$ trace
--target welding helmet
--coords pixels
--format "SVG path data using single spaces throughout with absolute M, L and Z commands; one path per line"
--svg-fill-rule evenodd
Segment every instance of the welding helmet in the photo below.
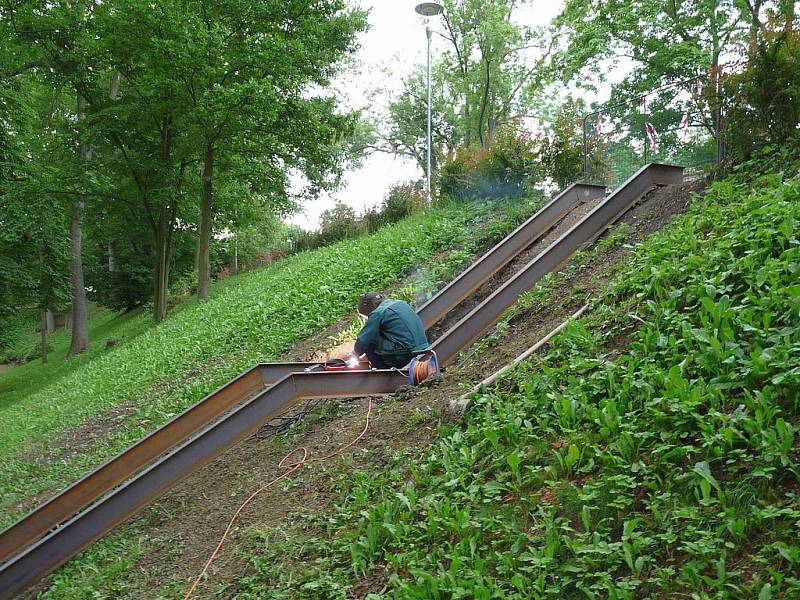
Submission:
M 358 302 L 357 309 L 358 313 L 367 318 L 371 312 L 377 308 L 380 303 L 384 298 L 382 295 L 376 292 L 369 292 L 363 295 L 362 295 Z

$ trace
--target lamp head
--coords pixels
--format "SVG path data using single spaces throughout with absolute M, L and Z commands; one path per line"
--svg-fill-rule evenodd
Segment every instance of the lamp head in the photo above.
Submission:
M 444 9 L 441 3 L 433 1 L 428 2 L 423 2 L 419 4 L 415 7 L 415 11 L 422 16 L 429 17 L 438 15 L 442 13 Z

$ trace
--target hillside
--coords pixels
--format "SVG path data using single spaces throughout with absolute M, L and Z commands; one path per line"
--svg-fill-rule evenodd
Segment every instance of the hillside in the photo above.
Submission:
M 520 300 L 488 337 L 466 352 L 438 385 L 377 402 L 365 437 L 354 450 L 321 465 L 311 465 L 257 499 L 244 515 L 196 597 L 279 598 L 636 597 L 681 597 L 687 588 L 699 590 L 697 597 L 796 597 L 800 591 L 795 530 L 800 523 L 797 499 L 800 460 L 793 442 L 797 426 L 799 357 L 797 268 L 800 177 L 776 173 L 781 156 L 749 164 L 698 196 L 702 182 L 654 191 L 591 249 L 580 253 Z M 280 473 L 278 462 L 295 443 L 322 457 L 351 440 L 364 425 L 366 401 L 329 403 L 286 437 L 247 441 L 189 478 L 130 525 L 99 542 L 53 575 L 43 597 L 181 597 L 216 543 L 227 519 L 255 487 Z M 547 350 L 502 378 L 498 386 L 475 396 L 463 421 L 437 430 L 437 419 L 448 402 L 542 337 L 589 298 L 591 310 L 548 344 Z M 570 226 L 568 218 L 516 261 L 517 266 Z
M 411 449 L 387 457 L 379 469 L 358 470 L 352 463 L 334 476 L 336 493 L 331 510 L 296 521 L 249 527 L 237 560 L 251 567 L 224 594 L 241 598 L 499 598 L 666 598 L 800 598 L 798 528 L 800 524 L 800 458 L 795 441 L 800 403 L 800 288 L 797 284 L 800 259 L 800 181 L 787 155 L 740 168 L 737 174 L 714 185 L 686 214 L 637 248 L 583 318 L 556 337 L 544 354 L 534 358 L 476 397 L 464 421 L 443 430 L 432 447 L 418 453 Z M 532 294 L 530 302 L 538 313 L 555 300 L 552 285 Z M 475 361 L 492 356 L 493 347 L 485 344 Z
M 799 461 L 795 443 L 800 385 L 797 270 L 800 178 L 777 168 L 787 157 L 750 164 L 712 187 L 660 233 L 650 234 L 685 209 L 694 185 L 652 193 L 617 229 L 524 297 L 492 334 L 468 353 L 438 386 L 378 403 L 368 433 L 352 454 L 298 472 L 283 486 L 266 491 L 247 511 L 196 597 L 281 598 L 330 598 L 587 597 L 646 598 L 683 597 L 690 588 L 699 597 L 798 598 Z M 351 439 L 363 426 L 367 402 L 333 403 L 286 438 L 248 442 L 191 477 L 127 529 L 102 541 L 56 574 L 46 597 L 182 597 L 236 507 L 255 487 L 279 473 L 277 462 L 296 443 L 321 457 Z M 544 354 L 534 357 L 476 398 L 465 420 L 437 431 L 438 415 L 449 400 L 535 342 L 589 297 L 594 298 L 590 312 L 554 339 Z
M 67 335 L 56 336 L 53 361 L 47 365 L 32 362 L 0 375 L 0 494 L 3 516 L 0 525 L 6 525 L 27 509 L 130 444 L 254 363 L 277 359 L 297 341 L 333 323 L 351 311 L 360 293 L 394 284 L 414 270 L 418 290 L 432 289 L 478 249 L 498 238 L 534 207 L 521 201 L 497 218 L 487 217 L 494 205 L 456 204 L 413 217 L 370 235 L 294 256 L 219 283 L 209 301 L 188 300 L 174 310 L 165 322 L 151 327 L 145 314 L 119 317 L 103 310 L 92 320 L 96 346 L 89 354 L 65 362 L 62 352 Z M 119 342 L 107 350 L 104 341 L 112 337 Z

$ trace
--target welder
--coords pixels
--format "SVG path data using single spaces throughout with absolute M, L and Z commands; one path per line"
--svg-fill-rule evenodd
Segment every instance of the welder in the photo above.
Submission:
M 386 298 L 376 292 L 369 292 L 361 297 L 358 303 L 358 312 L 368 320 L 358 335 L 354 348 L 356 356 L 366 355 L 373 368 L 384 369 L 394 367 L 400 368 L 408 364 L 414 356 L 426 350 L 429 344 L 425 332 L 424 325 L 412 307 L 404 301 Z

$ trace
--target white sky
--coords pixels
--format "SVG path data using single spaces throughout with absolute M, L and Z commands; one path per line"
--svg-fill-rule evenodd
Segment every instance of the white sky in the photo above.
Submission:
M 414 8 L 419 0 L 361 0 L 361 6 L 370 10 L 368 31 L 360 35 L 361 47 L 354 61 L 354 68 L 336 82 L 336 88 L 341 92 L 344 105 L 357 109 L 366 106 L 368 91 L 383 83 L 383 69 L 388 68 L 398 83 L 413 70 L 413 66 L 426 60 L 426 38 L 424 30 L 424 19 L 415 13 Z M 303 211 L 286 220 L 307 229 L 317 229 L 321 213 L 339 200 L 351 206 L 359 213 L 381 202 L 390 187 L 398 182 L 421 178 L 424 174 L 413 161 L 381 153 L 375 153 L 365 159 L 360 169 L 344 173 L 342 188 L 337 191 L 306 203 Z M 517 22 L 535 26 L 546 25 L 561 9 L 563 1 L 540 0 L 515 12 Z M 434 34 L 432 45 L 433 56 L 442 51 L 446 41 Z M 441 26 L 434 17 L 432 24 L 441 31 Z

